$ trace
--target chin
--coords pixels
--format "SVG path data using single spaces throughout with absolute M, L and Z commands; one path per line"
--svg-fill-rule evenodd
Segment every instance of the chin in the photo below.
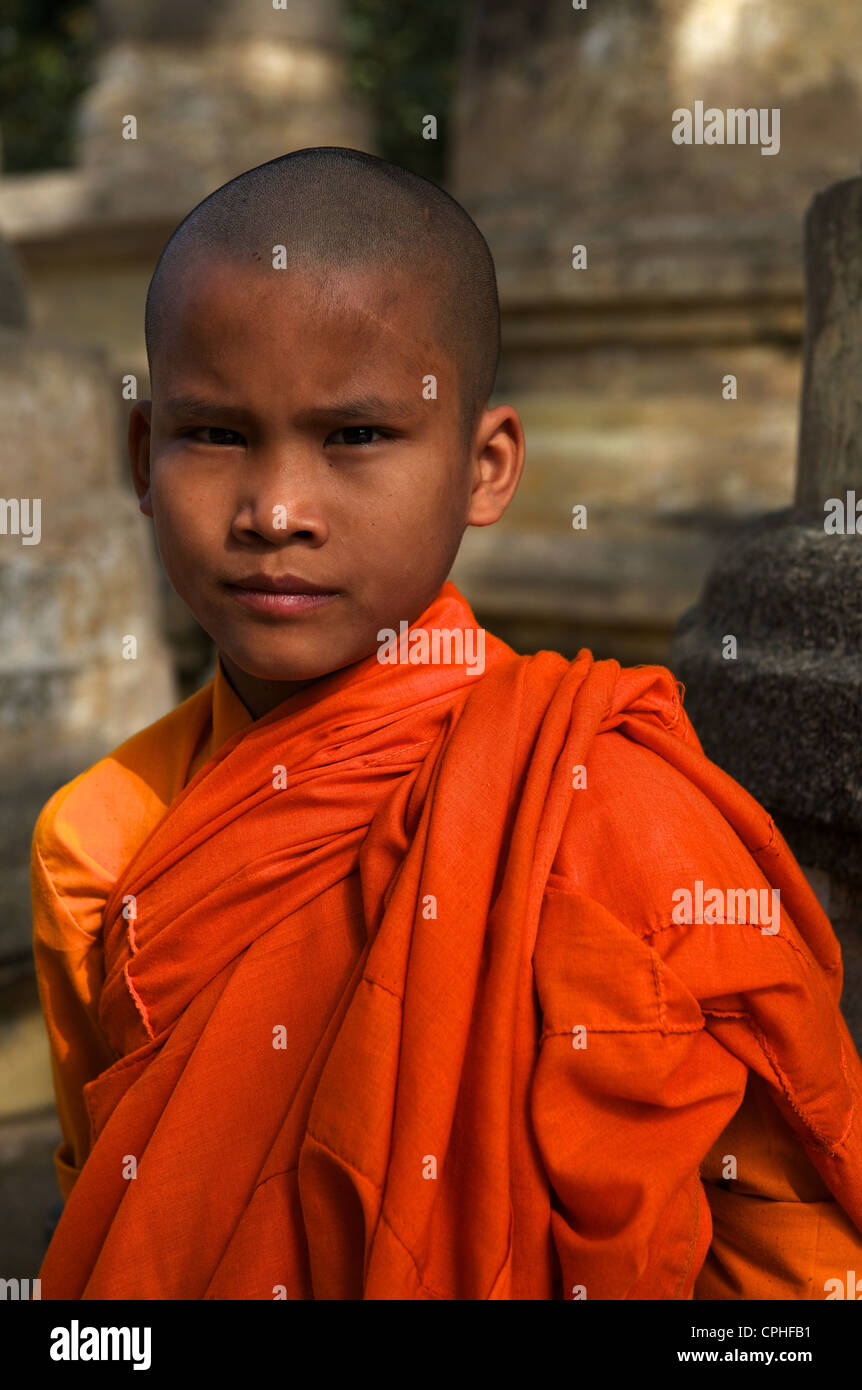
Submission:
M 312 680 L 329 673 L 341 663 L 332 664 L 332 655 L 316 660 L 274 662 L 271 653 L 266 656 L 258 656 L 252 653 L 236 653 L 226 646 L 221 646 L 220 650 L 241 670 L 247 675 L 258 680 L 273 683 L 286 683 Z

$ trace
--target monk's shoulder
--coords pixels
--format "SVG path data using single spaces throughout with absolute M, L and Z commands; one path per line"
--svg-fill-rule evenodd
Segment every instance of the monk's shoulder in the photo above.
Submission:
M 115 879 L 185 784 L 188 768 L 207 721 L 212 694 L 206 685 L 188 699 L 128 739 L 58 788 L 43 806 L 35 824 L 32 843 L 32 859 L 56 882 L 58 889 L 73 887 L 74 876 L 81 873 Z
M 709 795 L 670 761 L 615 727 L 598 733 L 585 759 L 583 785 L 574 791 L 553 868 L 555 874 L 584 894 L 595 899 L 640 935 L 649 934 L 668 920 L 676 891 L 697 876 L 711 881 L 743 882 L 760 872 L 744 842 Z

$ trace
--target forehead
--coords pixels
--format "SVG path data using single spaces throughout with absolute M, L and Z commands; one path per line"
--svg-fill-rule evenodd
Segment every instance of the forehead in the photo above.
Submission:
M 434 302 L 429 286 L 417 276 L 373 266 L 363 267 L 315 266 L 277 270 L 261 264 L 207 256 L 188 258 L 170 275 L 163 337 L 166 342 L 180 337 L 186 350 L 217 332 L 245 340 L 307 340 L 312 332 L 358 343 L 368 339 L 417 340 L 430 349 L 433 343 Z

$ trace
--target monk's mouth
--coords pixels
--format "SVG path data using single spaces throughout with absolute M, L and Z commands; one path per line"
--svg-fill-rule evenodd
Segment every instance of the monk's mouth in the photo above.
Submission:
M 322 607 L 338 596 L 337 592 L 307 593 L 290 593 L 267 590 L 258 590 L 232 585 L 227 586 L 239 603 L 252 610 L 277 616 L 291 616 Z

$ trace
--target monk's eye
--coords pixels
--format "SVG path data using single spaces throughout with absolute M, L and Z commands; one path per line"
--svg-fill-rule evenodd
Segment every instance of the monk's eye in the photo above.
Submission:
M 352 427 L 345 427 L 333 433 L 327 442 L 332 441 L 337 444 L 356 445 L 362 446 L 375 442 L 367 436 L 376 434 L 383 438 L 388 437 L 385 432 L 371 426 L 354 426 Z M 338 436 L 345 437 L 339 441 Z M 365 436 L 360 438 L 356 436 Z
M 209 434 L 217 436 L 232 436 L 227 441 L 222 437 L 204 439 L 200 442 L 216 445 L 222 445 L 226 444 L 230 447 L 234 447 L 237 441 L 244 444 L 244 439 L 239 433 L 220 427 L 212 427 L 206 426 L 190 432 L 191 436 Z

